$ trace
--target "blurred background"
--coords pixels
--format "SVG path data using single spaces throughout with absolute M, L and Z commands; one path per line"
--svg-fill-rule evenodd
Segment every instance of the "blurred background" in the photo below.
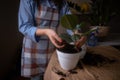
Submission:
M 21 33 L 19 33 L 18 28 L 18 18 L 17 20 L 19 4 L 19 0 L 1 0 L 0 3 L 0 80 L 15 80 L 15 76 L 16 77 L 20 75 L 20 61 L 21 53 L 22 41 L 22 37 L 23 37 Z M 116 15 L 118 16 L 114 16 L 110 23 L 111 24 L 111 28 L 110 32 L 113 33 L 115 33 L 120 34 L 120 15 Z M 75 2 L 80 0 L 72 0 L 75 1 Z M 119 37 L 120 37 L 120 36 L 116 36 Z M 85 0 L 81 0 L 83 1 Z
M 19 0 L 1 0 L 0 3 L 0 80 L 15 80 L 11 78 L 16 75 L 16 76 L 20 74 L 20 57 L 22 42 L 22 36 L 18 31 L 18 23 L 17 16 L 18 12 Z

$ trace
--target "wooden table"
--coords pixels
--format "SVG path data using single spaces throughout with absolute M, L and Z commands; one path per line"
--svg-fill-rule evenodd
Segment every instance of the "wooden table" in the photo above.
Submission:
M 78 65 L 75 70 L 74 69 L 71 73 L 71 71 L 66 71 L 61 68 L 58 61 L 56 53 L 57 52 L 53 53 L 53 54 L 51 58 L 47 68 L 44 76 L 44 80 L 120 80 L 120 51 L 110 46 L 97 46 L 95 47 L 89 47 L 87 50 L 86 57 L 85 55 L 84 59 L 80 60 L 79 64 Z M 63 73 L 65 75 L 61 75 L 57 74 L 59 71 Z

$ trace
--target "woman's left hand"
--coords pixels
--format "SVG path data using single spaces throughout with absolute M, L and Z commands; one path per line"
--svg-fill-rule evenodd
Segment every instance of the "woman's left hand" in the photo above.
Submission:
M 85 45 L 85 43 L 87 39 L 87 37 L 86 36 L 82 36 L 75 44 L 79 49 L 84 43 Z

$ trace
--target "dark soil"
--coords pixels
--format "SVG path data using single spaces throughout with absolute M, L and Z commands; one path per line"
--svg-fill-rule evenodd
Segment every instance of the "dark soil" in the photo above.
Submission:
M 62 48 L 57 48 L 59 51 L 67 53 L 76 53 L 80 51 L 81 51 L 81 47 L 78 51 L 75 47 L 76 46 L 66 43 L 63 44 L 66 45 Z
M 116 62 L 118 60 L 113 59 L 109 59 L 109 58 L 102 55 L 98 54 L 89 53 L 87 52 L 84 58 L 81 60 L 83 64 L 92 66 L 96 66 L 99 67 L 104 65 L 105 64 L 110 63 L 108 64 Z M 79 61 L 78 66 L 81 66 L 81 63 Z

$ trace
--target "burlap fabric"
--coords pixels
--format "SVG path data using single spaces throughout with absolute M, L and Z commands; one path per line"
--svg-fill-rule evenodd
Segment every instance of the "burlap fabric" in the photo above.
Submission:
M 79 63 L 78 65 L 74 71 L 75 72 L 71 73 L 62 69 L 59 64 L 57 57 L 56 52 L 53 54 L 50 61 L 44 76 L 44 80 L 120 80 L 120 51 L 110 46 L 97 46 L 95 47 L 90 47 L 87 49 L 87 53 L 85 57 L 81 61 L 81 66 Z M 55 71 L 53 71 L 54 68 L 60 71 L 66 75 L 67 76 L 58 75 L 60 74 L 55 73 Z

